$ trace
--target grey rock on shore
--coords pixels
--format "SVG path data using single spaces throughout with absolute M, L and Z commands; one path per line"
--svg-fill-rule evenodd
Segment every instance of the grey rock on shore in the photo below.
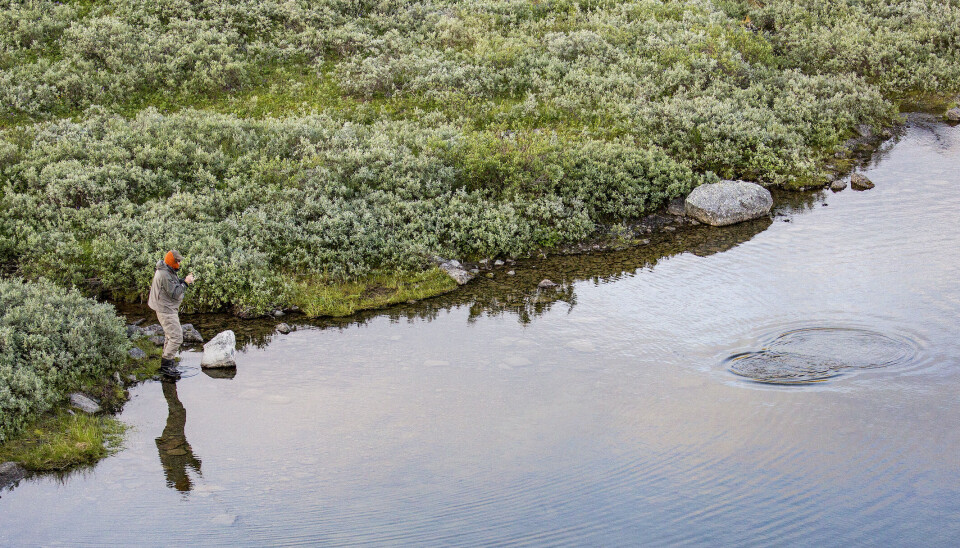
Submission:
M 557 286 L 558 284 L 548 279 L 544 279 L 538 284 L 538 288 L 544 289 L 545 288 L 552 288 Z
M 236 338 L 233 330 L 227 330 L 220 333 L 204 345 L 204 350 L 201 362 L 201 368 L 227 368 L 236 366 L 235 357 Z
M 0 464 L 0 489 L 2 489 L 15 484 L 26 476 L 26 470 L 18 464 L 14 462 L 5 462 Z
M 142 349 L 134 347 L 129 350 L 128 355 L 132 358 L 136 360 L 141 360 L 147 357 L 147 354 Z
M 960 122 L 960 107 L 955 107 L 950 109 L 946 112 L 944 116 L 948 121 L 953 122 Z
M 86 413 L 91 414 L 100 413 L 101 408 L 98 402 L 86 395 L 79 392 L 74 392 L 69 395 L 71 405 Z
M 151 337 L 155 335 L 162 334 L 164 330 L 160 324 L 152 324 L 142 329 L 142 335 L 146 337 Z
M 440 268 L 445 272 L 459 285 L 464 285 L 474 278 L 474 275 L 461 268 L 461 264 L 455 260 L 451 260 L 440 265 Z
M 668 205 L 667 211 L 670 215 L 681 216 L 686 216 L 686 211 L 685 198 L 676 198 L 670 201 Z
M 855 190 L 866 190 L 874 188 L 874 183 L 870 179 L 863 175 L 859 173 L 852 173 L 851 176 L 851 187 Z
M 772 207 L 774 201 L 769 191 L 761 186 L 751 182 L 726 180 L 718 183 L 701 185 L 693 190 L 687 197 L 685 203 L 686 214 L 700 222 L 715 226 L 725 226 L 761 217 L 767 215 Z
M 192 324 L 182 324 L 183 336 L 183 342 L 195 342 L 199 343 L 204 342 L 202 335 L 196 330 Z
M 292 328 L 286 323 L 279 323 L 276 328 L 279 333 L 284 334 L 289 334 L 292 330 Z
M 838 179 L 833 181 L 830 185 L 831 190 L 835 192 L 839 192 L 847 188 L 847 183 L 840 179 Z

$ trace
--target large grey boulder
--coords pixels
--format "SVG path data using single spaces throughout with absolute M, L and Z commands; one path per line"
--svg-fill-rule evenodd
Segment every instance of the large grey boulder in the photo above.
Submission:
M 5 462 L 0 464 L 0 489 L 2 489 L 15 484 L 26 476 L 26 471 L 18 464 L 14 462 Z
M 694 189 L 687 197 L 685 203 L 686 214 L 700 222 L 715 226 L 724 226 L 766 216 L 772 208 L 773 200 L 769 191 L 761 186 L 751 182 L 727 180 L 718 183 L 702 185 Z
M 227 368 L 237 366 L 234 358 L 236 342 L 235 335 L 232 330 L 227 330 L 220 333 L 204 345 L 204 350 L 201 362 L 201 368 Z
M 464 285 L 474 278 L 475 274 L 470 273 L 463 269 L 458 261 L 454 260 L 441 264 L 439 267 L 445 272 L 459 285 Z
M 78 392 L 74 392 L 69 395 L 71 405 L 76 408 L 77 408 L 86 413 L 91 414 L 99 413 L 101 410 L 99 403 L 85 394 Z

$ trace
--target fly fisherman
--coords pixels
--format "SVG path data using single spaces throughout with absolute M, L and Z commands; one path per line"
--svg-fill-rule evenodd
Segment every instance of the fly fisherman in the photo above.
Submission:
M 183 334 L 178 315 L 179 307 L 183 299 L 187 287 L 195 281 L 192 273 L 181 280 L 177 274 L 183 257 L 178 251 L 172 250 L 167 252 L 162 260 L 158 261 L 148 300 L 148 306 L 156 312 L 159 321 L 163 329 L 165 339 L 161 362 L 161 373 L 166 377 L 176 380 L 180 377 L 175 361 L 179 348 L 183 341 Z

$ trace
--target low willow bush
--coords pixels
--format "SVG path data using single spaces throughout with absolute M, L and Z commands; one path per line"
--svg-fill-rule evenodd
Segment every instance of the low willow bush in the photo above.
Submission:
M 356 279 L 380 271 L 420 271 L 436 256 L 468 257 L 524 255 L 536 249 L 586 238 L 605 218 L 642 216 L 712 177 L 698 174 L 657 148 L 638 149 L 627 142 L 573 138 L 552 132 L 506 134 L 497 131 L 469 132 L 445 123 L 430 129 L 406 120 L 360 125 L 323 116 L 255 121 L 195 110 L 166 116 L 149 108 L 132 119 L 101 112 L 88 112 L 81 123 L 66 120 L 3 132 L 0 167 L 4 182 L 0 196 L 0 253 L 17 264 L 25 277 L 45 276 L 67 285 L 101 287 L 117 299 L 143 296 L 149 286 L 155 262 L 165 249 L 178 248 L 186 257 L 185 267 L 200 277 L 186 304 L 204 310 L 233 307 L 250 313 L 291 303 L 306 277 L 320 284 Z
M 877 129 L 896 123 L 898 103 L 904 95 L 960 93 L 960 0 L 887 2 L 879 0 L 474 0 L 98 0 L 94 1 L 0 0 L 0 264 L 31 279 L 44 275 L 59 283 L 127 300 L 144 296 L 156 259 L 169 247 L 185 252 L 187 268 L 200 276 L 186 306 L 257 313 L 311 295 L 336 294 L 331 286 L 379 275 L 422 271 L 435 255 L 460 258 L 519 255 L 588 237 L 599 228 L 646 214 L 699 184 L 729 177 L 794 188 L 823 184 L 833 175 L 825 166 L 862 124 Z
M 72 290 L 67 290 L 47 281 L 31 283 L 16 280 L 0 279 L 0 443 L 17 432 L 29 421 L 64 399 L 66 392 L 88 377 L 101 377 L 125 362 L 128 345 L 124 325 L 110 305 L 99 304 Z

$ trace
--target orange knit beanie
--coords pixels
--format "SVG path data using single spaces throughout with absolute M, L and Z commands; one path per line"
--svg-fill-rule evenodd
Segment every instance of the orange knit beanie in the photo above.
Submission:
M 165 264 L 169 266 L 175 270 L 179 269 L 182 256 L 176 250 L 171 250 L 166 253 L 164 260 Z

